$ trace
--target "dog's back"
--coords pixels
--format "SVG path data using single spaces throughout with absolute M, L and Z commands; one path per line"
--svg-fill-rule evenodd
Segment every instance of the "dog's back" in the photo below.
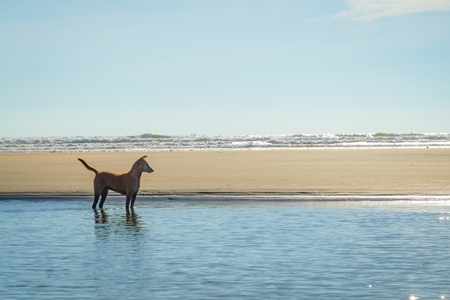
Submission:
M 126 179 L 127 173 L 121 174 L 105 171 L 97 173 L 94 179 L 94 189 L 97 191 L 102 191 L 106 188 L 114 191 L 124 195 L 126 194 Z

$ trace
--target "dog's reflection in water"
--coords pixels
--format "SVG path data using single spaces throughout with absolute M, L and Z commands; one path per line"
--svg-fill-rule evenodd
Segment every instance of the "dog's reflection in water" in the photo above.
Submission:
M 139 215 L 134 212 L 131 213 L 127 212 L 126 214 L 120 213 L 110 214 L 105 210 L 95 210 L 94 219 L 95 224 L 96 232 L 97 233 L 104 237 L 113 234 L 113 235 L 136 234 L 140 233 L 143 225 L 140 219 Z
M 95 212 L 95 217 L 94 219 L 96 224 L 104 224 L 108 223 L 108 217 L 107 213 L 103 210 L 102 211 L 101 209 L 99 214 L 99 210 L 96 209 Z

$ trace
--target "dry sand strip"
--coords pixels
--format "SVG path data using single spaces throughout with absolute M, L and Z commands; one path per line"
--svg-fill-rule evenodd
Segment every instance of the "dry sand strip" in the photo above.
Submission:
M 98 170 L 106 170 L 120 173 L 128 171 L 135 160 L 144 155 L 148 155 L 147 161 L 156 172 L 149 174 L 143 173 L 141 181 L 141 194 L 152 196 L 181 196 L 186 195 L 201 197 L 236 195 L 240 196 L 313 195 L 367 195 L 415 195 L 450 196 L 450 149 L 319 149 L 314 150 L 258 151 L 234 151 L 150 152 L 146 153 L 128 152 L 102 153 L 54 153 L 32 154 L 0 154 L 0 197 L 20 196 L 92 196 L 93 191 L 92 184 L 94 173 L 85 169 L 76 158 L 81 157 Z

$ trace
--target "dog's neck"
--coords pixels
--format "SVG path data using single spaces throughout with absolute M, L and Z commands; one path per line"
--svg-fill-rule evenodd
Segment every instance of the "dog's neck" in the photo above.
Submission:
M 129 174 L 134 177 L 137 177 L 139 180 L 143 171 L 143 168 L 140 168 L 139 165 L 139 161 L 136 161 L 133 165 L 131 169 L 128 173 Z
M 137 177 L 140 178 L 143 170 L 139 170 L 139 164 L 136 162 L 131 168 L 131 170 L 127 173 L 129 174 L 133 176 L 133 177 Z

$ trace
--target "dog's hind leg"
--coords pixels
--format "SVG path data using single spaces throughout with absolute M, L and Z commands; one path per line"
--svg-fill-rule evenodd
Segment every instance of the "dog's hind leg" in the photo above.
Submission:
M 104 208 L 103 207 L 103 205 L 105 201 L 108 194 L 108 188 L 105 187 L 102 192 L 101 195 L 101 200 L 99 206 L 100 209 Z
M 101 195 L 96 193 L 94 196 L 94 201 L 92 207 L 94 209 L 96 209 L 97 204 L 100 197 L 100 196 Z

